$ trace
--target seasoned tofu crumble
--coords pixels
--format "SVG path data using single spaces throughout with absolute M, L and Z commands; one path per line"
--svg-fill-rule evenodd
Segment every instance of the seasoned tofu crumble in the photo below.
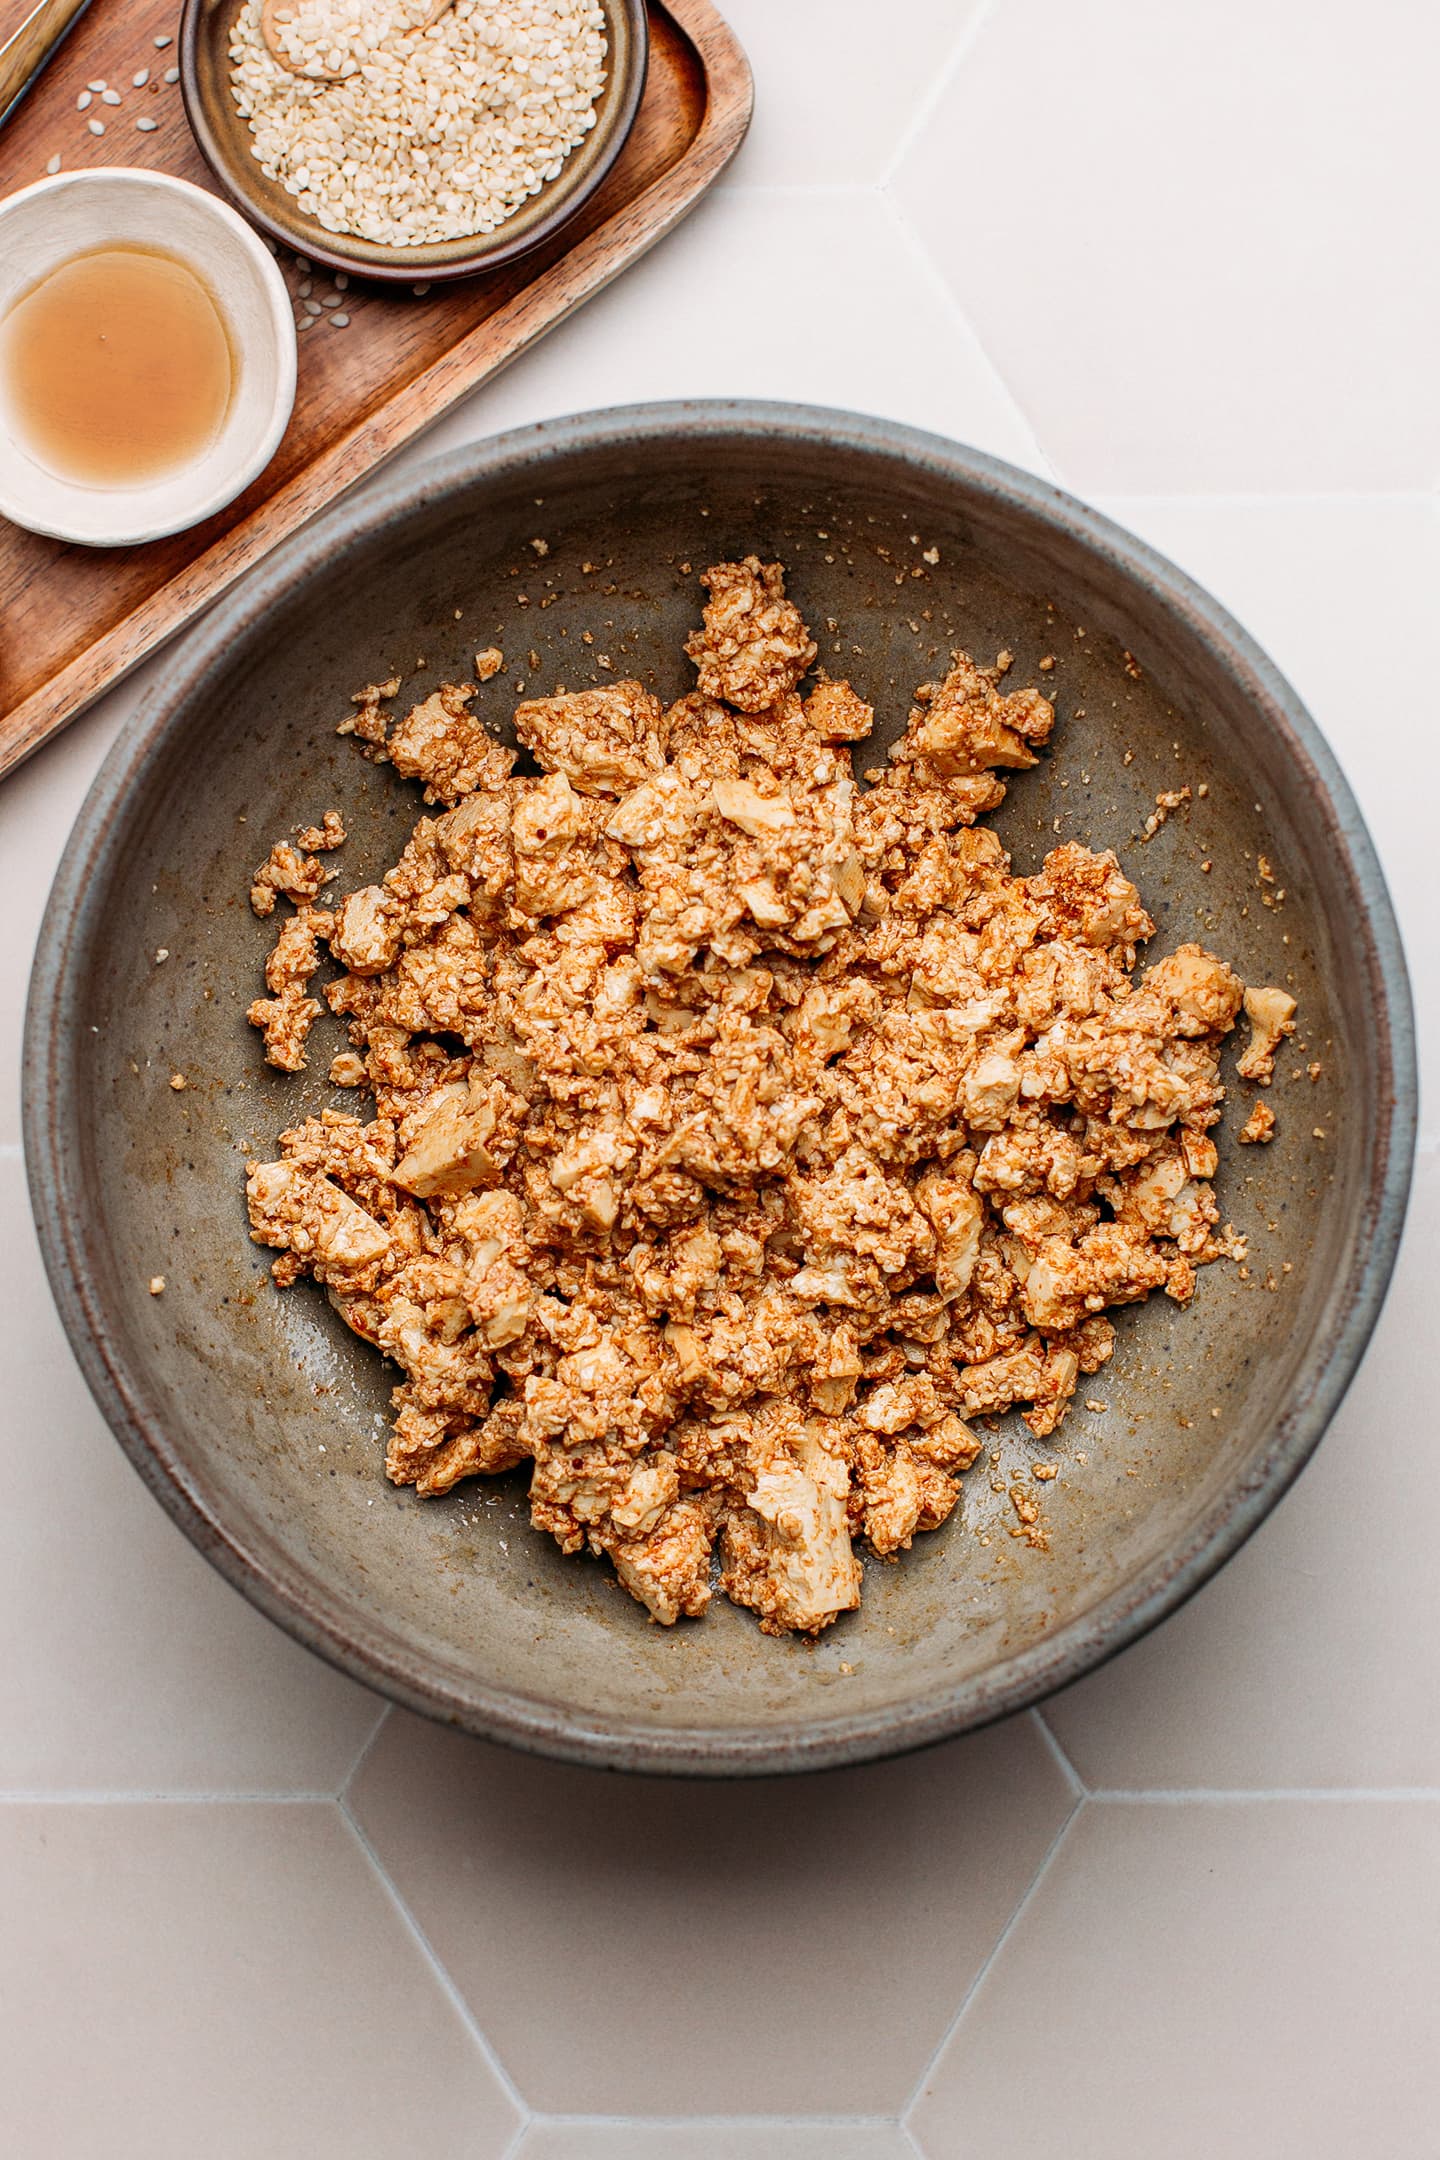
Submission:
M 775 565 L 749 558 L 707 570 L 703 626 L 686 642 L 698 687 L 667 709 L 636 680 L 520 703 L 513 722 L 539 773 L 525 775 L 472 709 L 478 684 L 447 685 L 394 718 L 395 679 L 361 690 L 341 731 L 421 785 L 430 806 L 389 874 L 319 908 L 326 868 L 280 841 L 254 881 L 257 914 L 291 900 L 251 1016 L 273 1065 L 299 1071 L 321 1002 L 309 989 L 326 951 L 342 969 L 323 994 L 350 1034 L 329 1078 L 370 1097 L 368 1116 L 330 1108 L 281 1135 L 279 1160 L 249 1164 L 249 1219 L 282 1288 L 311 1275 L 350 1327 L 399 1366 L 387 1474 L 426 1496 L 529 1462 L 531 1518 L 567 1552 L 604 1555 L 627 1591 L 664 1625 L 704 1613 L 717 1587 L 774 1634 L 818 1631 L 861 1601 L 862 1552 L 889 1558 L 947 1519 L 983 1443 L 972 1421 L 1019 1406 L 1032 1433 L 1047 1437 L 1115 1345 L 1108 1309 L 1163 1292 L 1184 1304 L 1202 1264 L 1243 1250 L 1213 1197 L 1222 1043 L 1245 1006 L 1255 1038 L 1240 1068 L 1267 1082 L 1295 1005 L 1280 989 L 1247 989 L 1224 961 L 1190 943 L 1135 974 L 1153 923 L 1114 855 L 1066 842 L 1023 878 L 982 819 L 1052 733 L 1053 705 L 958 651 L 943 681 L 919 688 L 903 738 L 863 791 L 850 762 L 874 715 L 855 687 L 823 677 L 801 694 L 818 650 Z M 340 846 L 344 828 L 333 812 L 299 837 L 313 851 Z

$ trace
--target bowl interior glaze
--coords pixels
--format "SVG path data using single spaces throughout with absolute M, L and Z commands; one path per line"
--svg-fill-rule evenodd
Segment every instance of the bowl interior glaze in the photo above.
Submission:
M 466 1727 L 574 1759 L 671 1772 L 758 1773 L 862 1759 L 930 1741 L 1016 1707 L 1091 1666 L 1179 1603 L 1256 1526 L 1319 1439 L 1373 1325 L 1403 1218 L 1415 1100 L 1408 995 L 1390 907 L 1353 800 L 1293 693 L 1223 611 L 1146 548 L 1046 485 L 956 446 L 881 422 L 781 406 L 674 405 L 595 415 L 507 436 L 377 487 L 292 541 L 204 622 L 105 768 L 74 833 L 46 918 L 28 1025 L 27 1117 L 33 1191 L 52 1283 L 94 1391 L 142 1473 L 197 1543 L 261 1606 L 324 1654 L 402 1700 Z M 528 1526 L 522 1478 L 472 1482 L 438 1502 L 387 1486 L 381 1465 L 392 1371 L 346 1331 L 311 1284 L 279 1296 L 245 1230 L 243 1164 L 303 1114 L 340 1099 L 324 1077 L 340 1028 L 323 1018 L 303 1077 L 268 1071 L 243 1015 L 274 933 L 246 905 L 248 878 L 275 838 L 337 805 L 351 831 L 337 874 L 349 888 L 393 862 L 421 807 L 417 791 L 334 734 L 352 690 L 395 671 L 417 697 L 497 642 L 510 662 L 476 707 L 498 720 L 518 693 L 637 675 L 667 698 L 690 686 L 680 642 L 697 617 L 701 567 L 747 550 L 781 558 L 829 666 L 877 703 L 882 745 L 901 729 L 912 685 L 941 671 L 950 646 L 1015 654 L 1011 686 L 1044 681 L 1059 706 L 1052 752 L 1014 783 L 995 824 L 1025 871 L 1061 836 L 1116 848 L 1160 926 L 1151 954 L 1199 936 L 1253 981 L 1291 984 L 1302 1025 L 1271 1092 L 1280 1132 L 1270 1148 L 1237 1148 L 1243 1087 L 1221 1131 L 1221 1209 L 1250 1240 L 1249 1269 L 1208 1267 L 1188 1311 L 1159 1298 L 1118 1315 L 1119 1350 L 1050 1442 L 1004 1419 L 949 1523 L 893 1565 L 869 1564 L 863 1607 L 813 1644 L 770 1640 L 720 1599 L 705 1622 L 661 1630 L 592 1562 L 565 1558 Z M 1006 1489 L 1016 1464 L 1059 1462 L 1044 1494 L 1049 1550 L 1022 1541 Z M 1159 791 L 1208 788 L 1141 842 Z

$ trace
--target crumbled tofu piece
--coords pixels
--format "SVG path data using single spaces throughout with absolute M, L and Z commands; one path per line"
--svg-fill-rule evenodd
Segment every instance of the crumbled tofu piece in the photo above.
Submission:
M 335 958 L 356 975 L 377 974 L 394 965 L 400 949 L 403 908 L 392 904 L 382 888 L 371 884 L 348 894 L 336 914 L 331 946 Z
M 342 817 L 336 809 L 326 810 L 319 825 L 311 825 L 300 830 L 297 836 L 298 847 L 321 852 L 334 851 L 344 844 L 347 836 Z
M 1257 1099 L 1252 1108 L 1250 1114 L 1237 1136 L 1240 1144 L 1267 1144 L 1273 1139 L 1276 1127 L 1275 1113 L 1265 1101 Z
M 442 1091 L 442 1099 L 423 1116 L 424 1121 L 392 1172 L 395 1185 L 421 1199 L 469 1192 L 479 1186 L 492 1186 L 498 1182 L 504 1166 L 488 1148 L 502 1116 L 507 1092 L 498 1080 L 487 1085 L 455 1085 Z
M 277 1246 L 313 1263 L 321 1280 L 362 1269 L 386 1255 L 391 1241 L 384 1227 L 327 1175 L 302 1170 L 287 1160 L 254 1166 L 246 1186 L 255 1241 Z
M 492 646 L 474 653 L 474 670 L 478 682 L 482 684 L 491 681 L 504 665 L 504 655 L 500 648 Z
M 848 681 L 822 678 L 804 702 L 804 718 L 822 742 L 836 744 L 863 740 L 873 729 L 874 709 L 857 694 Z
M 417 704 L 387 733 L 382 704 L 399 693 L 399 679 L 368 687 L 354 696 L 355 713 L 342 722 L 337 732 L 358 736 L 374 761 L 390 761 L 401 775 L 422 781 L 426 802 L 452 805 L 479 788 L 501 786 L 514 766 L 515 753 L 491 737 L 467 707 L 478 691 L 475 684 L 446 684 Z
M 274 913 L 277 895 L 282 895 L 298 906 L 314 901 L 332 873 L 315 856 L 304 858 L 290 842 L 280 841 L 274 845 L 265 863 L 256 871 L 250 890 L 250 903 L 255 915 L 264 918 Z
M 843 1456 L 821 1438 L 815 1427 L 794 1421 L 783 1445 L 775 1432 L 760 1432 L 750 1446 L 756 1469 L 745 1511 L 737 1511 L 727 1523 L 726 1594 L 757 1611 L 767 1632 L 817 1631 L 860 1602 L 861 1570 L 851 1542 L 846 1503 L 851 1479 Z
M 1245 1078 L 1268 1085 L 1273 1076 L 1275 1055 L 1282 1040 L 1294 1032 L 1297 1003 L 1293 996 L 1277 987 L 1248 987 L 1244 993 L 1244 1009 L 1251 1026 L 1251 1040 L 1237 1062 L 1237 1071 Z
M 711 595 L 703 611 L 703 629 L 687 639 L 686 652 L 697 667 L 700 692 L 750 715 L 768 712 L 793 690 L 816 659 L 818 648 L 797 608 L 785 596 L 783 566 L 750 556 L 741 562 L 720 564 L 703 573 L 701 581 Z
M 1160 791 L 1155 798 L 1155 809 L 1145 820 L 1141 835 L 1142 841 L 1148 841 L 1167 821 L 1173 812 L 1192 799 L 1192 789 L 1187 785 L 1176 789 Z
M 950 670 L 939 686 L 918 694 L 904 741 L 891 755 L 915 762 L 936 776 L 976 775 L 996 767 L 1025 769 L 1038 763 L 1034 745 L 1047 740 L 1055 718 L 1052 704 L 1032 688 L 1004 695 L 966 653 L 955 652 Z
M 342 736 L 353 735 L 361 742 L 366 755 L 377 754 L 383 756 L 388 715 L 381 709 L 398 694 L 402 684 L 399 677 L 392 677 L 381 682 L 368 685 L 353 695 L 351 702 L 356 709 L 338 725 L 336 732 Z
M 253 1000 L 247 1016 L 251 1024 L 263 1030 L 268 1063 L 292 1073 L 306 1067 L 305 1045 L 312 1025 L 324 1008 L 305 991 L 320 963 L 319 942 L 333 930 L 334 916 L 305 905 L 283 923 L 265 967 L 265 978 L 271 997 Z
M 519 704 L 513 719 L 517 734 L 545 771 L 563 773 L 575 789 L 586 795 L 620 795 L 665 767 L 658 734 L 662 705 L 636 681 L 626 680 L 598 688 Z

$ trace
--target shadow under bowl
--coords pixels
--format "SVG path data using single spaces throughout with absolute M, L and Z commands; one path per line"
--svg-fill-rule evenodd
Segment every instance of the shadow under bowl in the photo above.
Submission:
M 1149 549 L 1047 484 L 950 443 L 884 422 L 797 407 L 703 402 L 598 413 L 511 434 L 379 484 L 292 539 L 205 618 L 109 757 L 72 834 L 44 921 L 26 1030 L 26 1135 L 33 1197 L 52 1288 L 95 1397 L 146 1481 L 203 1553 L 300 1640 L 399 1701 L 475 1732 L 576 1761 L 665 1773 L 760 1774 L 860 1761 L 938 1740 L 1030 1703 L 1125 1645 L 1181 1602 L 1253 1531 L 1303 1465 L 1345 1390 L 1378 1313 L 1401 1230 L 1413 1142 L 1415 1083 L 1406 973 L 1385 887 L 1349 788 L 1292 690 L 1225 611 Z M 392 863 L 421 810 L 417 791 L 334 734 L 357 686 L 396 672 L 414 696 L 470 673 L 473 650 L 498 643 L 510 661 L 476 708 L 498 724 L 519 690 L 639 677 L 667 699 L 691 686 L 680 643 L 697 616 L 701 567 L 751 550 L 780 560 L 830 667 L 878 706 L 877 750 L 901 732 L 912 686 L 941 672 L 951 646 L 1014 653 L 1013 685 L 1043 680 L 1059 708 L 1051 751 L 1015 779 L 995 825 L 1025 873 L 1062 837 L 1118 850 L 1159 925 L 1153 953 L 1198 936 L 1253 982 L 1289 982 L 1301 1002 L 1291 1070 L 1315 1060 L 1320 1078 L 1272 1088 L 1280 1131 L 1270 1147 L 1236 1148 L 1246 1088 L 1219 1129 L 1221 1210 L 1251 1242 L 1248 1268 L 1209 1266 L 1185 1311 L 1161 1297 L 1119 1313 L 1117 1354 L 1047 1442 L 1004 1419 L 949 1522 L 893 1564 L 868 1566 L 863 1606 L 814 1643 L 771 1640 L 721 1599 L 702 1622 L 658 1629 L 596 1562 L 566 1558 L 529 1527 L 523 1478 L 472 1482 L 435 1502 L 387 1485 L 382 1462 L 394 1371 L 344 1327 L 312 1284 L 278 1295 L 246 1228 L 243 1166 L 304 1115 L 344 1101 L 325 1079 L 340 1027 L 320 1021 L 303 1076 L 268 1070 L 244 1017 L 274 933 L 247 908 L 249 876 L 274 839 L 338 806 L 350 834 L 336 874 L 350 889 Z M 1039 1460 L 1060 1466 L 1042 1491 L 1048 1551 L 1021 1539 L 1006 1487 Z M 1159 793 L 1187 782 L 1196 793 L 1145 845 L 1138 838 Z
M 373 281 L 401 284 L 452 280 L 496 269 L 541 245 L 571 220 L 599 187 L 620 155 L 640 107 L 648 61 L 648 24 L 644 0 L 598 0 L 607 20 L 606 82 L 596 103 L 596 124 L 566 158 L 561 169 L 492 233 L 408 248 L 389 247 L 353 235 L 331 233 L 278 182 L 267 175 L 253 154 L 249 122 L 237 111 L 230 83 L 229 39 L 244 0 L 185 0 L 178 37 L 181 86 L 188 121 L 204 158 L 225 193 L 264 233 L 310 260 Z

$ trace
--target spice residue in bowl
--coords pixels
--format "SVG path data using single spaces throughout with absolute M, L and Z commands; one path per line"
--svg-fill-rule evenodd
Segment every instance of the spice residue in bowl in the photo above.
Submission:
M 403 249 L 491 233 L 552 178 L 595 123 L 595 105 L 605 83 L 606 34 L 603 10 L 589 0 L 461 0 L 427 27 L 430 0 L 299 0 L 273 27 L 288 66 L 274 59 L 262 36 L 261 0 L 247 0 L 236 18 L 230 45 L 232 95 L 250 126 L 256 160 L 324 229 Z

